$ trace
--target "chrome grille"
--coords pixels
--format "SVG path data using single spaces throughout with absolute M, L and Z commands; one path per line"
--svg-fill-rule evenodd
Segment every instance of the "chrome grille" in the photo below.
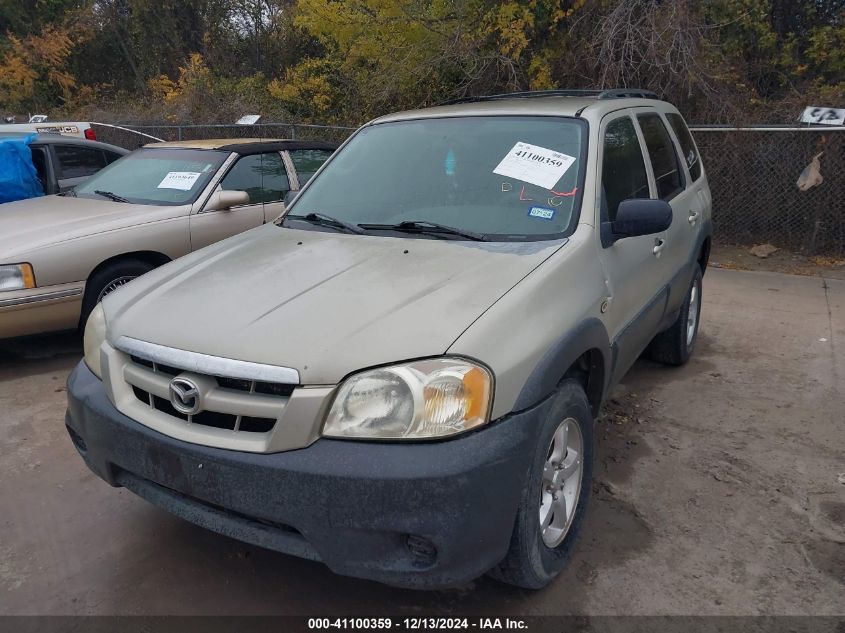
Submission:
M 286 397 L 290 397 L 296 385 L 236 378 L 214 376 L 218 384 L 222 388 L 240 391 Z M 174 377 L 186 370 L 158 363 L 132 355 L 129 356 L 132 362 L 152 369 L 157 372 Z
M 296 385 L 201 374 L 136 356 L 131 354 L 123 372 L 125 381 L 131 388 L 137 400 L 154 410 L 190 424 L 243 433 L 269 433 L 274 427 Z M 169 386 L 172 379 L 179 375 L 197 378 L 204 383 L 203 393 L 204 407 L 192 416 L 177 410 L 170 401 Z

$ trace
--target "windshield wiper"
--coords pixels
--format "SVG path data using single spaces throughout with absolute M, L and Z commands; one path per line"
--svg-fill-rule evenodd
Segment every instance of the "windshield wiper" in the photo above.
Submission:
M 359 225 L 361 229 L 370 230 L 391 230 L 400 232 L 419 233 L 425 233 L 439 235 L 448 235 L 460 237 L 475 241 L 488 241 L 487 235 L 427 221 L 418 221 L 410 220 L 401 222 L 394 224 L 369 224 L 363 223 Z
M 302 220 L 313 224 L 330 227 L 343 230 L 350 233 L 363 234 L 364 230 L 357 224 L 352 224 L 323 213 L 312 212 L 305 215 L 287 215 L 284 219 Z
M 77 197 L 77 195 L 74 189 L 68 189 L 68 190 L 61 192 L 56 195 L 60 196 L 73 197 Z
M 116 202 L 127 203 L 131 202 L 129 200 L 111 192 L 107 191 L 99 190 L 95 190 L 94 193 L 101 196 L 109 199 Z

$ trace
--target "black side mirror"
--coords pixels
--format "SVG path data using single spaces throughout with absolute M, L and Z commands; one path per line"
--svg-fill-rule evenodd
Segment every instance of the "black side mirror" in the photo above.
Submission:
M 613 222 L 602 222 L 602 244 L 606 247 L 621 239 L 631 237 L 655 234 L 665 231 L 671 226 L 673 215 L 671 206 L 663 200 L 645 199 L 629 199 L 621 202 L 618 208 L 616 218 Z
M 298 191 L 289 190 L 284 194 L 283 201 L 287 208 L 293 201 L 297 197 Z

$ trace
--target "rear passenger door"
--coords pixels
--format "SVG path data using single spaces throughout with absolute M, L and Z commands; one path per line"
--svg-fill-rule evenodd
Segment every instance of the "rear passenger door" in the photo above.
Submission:
M 690 219 L 701 214 L 701 200 L 694 190 L 688 186 L 688 172 L 680 154 L 679 147 L 667 121 L 658 111 L 650 110 L 636 114 L 646 146 L 649 161 L 656 187 L 656 197 L 669 203 L 673 210 L 673 221 L 667 232 L 661 256 L 664 282 L 670 289 L 667 307 L 667 312 L 671 314 L 683 303 L 689 283 L 689 265 L 694 247 L 694 232 L 690 230 Z
M 621 239 L 607 246 L 599 245 L 600 258 L 604 272 L 608 294 L 608 308 L 603 318 L 614 348 L 614 380 L 618 380 L 630 367 L 657 331 L 665 309 L 666 283 L 661 249 L 666 240 L 666 233 Z M 628 199 L 653 197 L 656 190 L 647 165 L 648 159 L 641 136 L 631 112 L 626 111 L 622 114 L 614 113 L 604 118 L 600 132 L 601 148 L 599 173 L 600 195 L 598 214 L 600 223 L 611 222 L 615 219 L 620 202 Z
M 274 206 L 282 207 L 282 200 L 288 188 L 287 178 L 280 154 L 275 151 L 241 156 L 234 162 L 220 181 L 216 190 L 244 191 L 249 195 L 249 203 L 224 210 L 201 210 L 191 217 L 191 246 L 193 251 L 244 231 L 261 225 L 266 221 L 265 206 L 270 206 L 269 212 L 272 216 Z

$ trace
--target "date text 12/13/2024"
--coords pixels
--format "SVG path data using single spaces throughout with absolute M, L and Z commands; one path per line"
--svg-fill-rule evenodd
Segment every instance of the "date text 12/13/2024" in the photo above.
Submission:
M 460 618 L 414 617 L 398 619 L 390 618 L 308 618 L 308 630 L 330 630 L 334 629 L 349 630 L 394 630 L 401 631 L 424 630 L 509 630 L 522 630 L 527 629 L 526 621 L 518 618 Z

